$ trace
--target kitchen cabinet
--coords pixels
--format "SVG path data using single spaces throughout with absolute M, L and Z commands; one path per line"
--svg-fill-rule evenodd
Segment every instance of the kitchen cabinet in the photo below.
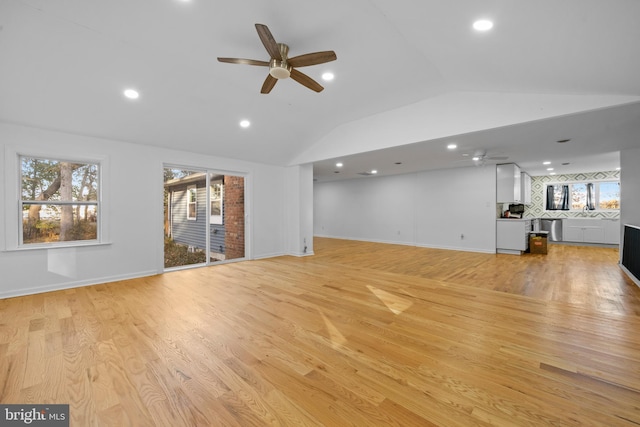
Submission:
M 576 242 L 599 243 L 604 243 L 604 228 L 597 226 L 571 225 L 563 224 L 563 241 Z
M 531 176 L 524 172 L 521 172 L 521 203 L 527 205 L 531 205 Z
M 496 253 L 516 254 L 519 255 L 528 249 L 529 232 L 531 231 L 531 220 L 525 219 L 498 219 L 496 226 Z
M 620 244 L 620 239 L 621 233 L 620 220 L 618 219 L 602 219 L 604 227 L 604 243 L 609 244 Z
M 580 218 L 573 218 L 569 219 L 563 219 L 563 241 L 574 242 L 594 243 L 615 244 L 619 244 L 620 236 L 620 228 L 618 219 L 602 219 Z
M 509 164 L 499 164 L 496 168 L 496 189 L 497 203 L 522 203 L 521 192 L 521 171 L 518 165 L 511 163 Z

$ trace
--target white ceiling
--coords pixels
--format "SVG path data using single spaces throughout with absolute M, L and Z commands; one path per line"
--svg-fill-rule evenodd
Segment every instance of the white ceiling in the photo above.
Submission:
M 207 0 L 1 0 L 0 5 L 0 121 L 277 165 L 312 163 L 317 180 L 346 179 L 375 168 L 384 174 L 473 165 L 464 155 L 485 149 L 489 156 L 504 156 L 534 175 L 547 173 L 540 163 L 551 159 L 560 174 L 611 169 L 619 165 L 619 150 L 640 146 L 640 2 L 633 0 L 495 0 L 491 1 L 381 0 L 327 0 L 321 3 L 287 0 L 227 2 Z M 290 56 L 333 49 L 339 58 L 334 62 L 300 69 L 327 88 L 318 94 L 290 80 L 280 81 L 268 96 L 259 93 L 267 68 L 219 63 L 217 56 L 269 59 L 254 29 L 255 22 L 268 25 L 276 40 L 290 45 Z M 480 34 L 470 27 L 477 18 L 490 18 L 496 23 L 492 31 Z M 142 93 L 137 101 L 124 99 L 121 92 L 131 86 Z M 323 82 L 319 76 L 325 71 L 335 72 L 335 81 Z M 237 123 L 247 117 L 253 125 L 242 130 Z M 443 148 L 450 141 L 459 144 L 455 153 Z M 336 174 L 335 161 L 340 160 L 346 165 Z M 571 138 L 565 145 L 554 141 Z

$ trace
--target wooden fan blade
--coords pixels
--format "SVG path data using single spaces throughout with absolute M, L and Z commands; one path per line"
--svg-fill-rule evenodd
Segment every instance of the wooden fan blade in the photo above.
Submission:
M 268 74 L 266 79 L 265 80 L 261 89 L 261 93 L 264 94 L 268 94 L 273 88 L 277 82 L 277 79 Z
M 218 61 L 221 62 L 226 63 L 241 64 L 259 66 L 269 66 L 269 62 L 267 61 L 254 60 L 250 59 L 235 58 L 231 58 L 217 57 Z
M 317 92 L 321 92 L 324 88 L 314 80 L 305 74 L 296 70 L 294 67 L 291 71 L 290 77 L 294 80 L 306 87 Z
M 334 51 L 324 51 L 320 52 L 309 53 L 291 58 L 287 59 L 290 66 L 297 67 L 301 67 L 320 64 L 336 60 L 337 57 Z
M 261 41 L 265 47 L 267 51 L 273 59 L 282 60 L 282 57 L 277 43 L 266 25 L 256 23 L 255 26 Z

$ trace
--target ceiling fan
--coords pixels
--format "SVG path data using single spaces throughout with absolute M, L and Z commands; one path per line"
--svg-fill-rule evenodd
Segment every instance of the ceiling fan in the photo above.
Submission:
M 288 45 L 281 43 L 277 43 L 266 25 L 260 24 L 255 24 L 259 37 L 270 56 L 270 61 L 265 61 L 248 59 L 217 57 L 218 61 L 227 63 L 253 65 L 258 66 L 269 66 L 269 73 L 261 88 L 261 93 L 268 94 L 273 88 L 278 80 L 290 77 L 294 80 L 306 87 L 317 92 L 321 92 L 324 88 L 314 80 L 305 74 L 295 68 L 320 64 L 332 61 L 338 59 L 334 51 L 324 51 L 305 54 L 290 58 L 288 57 L 289 49 Z
M 483 149 L 479 149 L 474 151 L 472 155 L 467 153 L 463 154 L 465 157 L 465 159 L 461 161 L 466 161 L 471 160 L 477 166 L 483 166 L 487 160 L 502 161 L 507 160 L 509 156 L 491 156 L 487 155 L 487 151 Z

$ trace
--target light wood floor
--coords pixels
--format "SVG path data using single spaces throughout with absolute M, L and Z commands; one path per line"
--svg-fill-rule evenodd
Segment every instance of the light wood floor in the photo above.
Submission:
M 70 403 L 71 426 L 312 426 L 640 426 L 640 289 L 619 271 L 615 249 L 551 245 L 548 255 L 513 256 L 469 253 L 329 239 L 315 239 L 315 255 L 303 258 L 283 257 L 174 272 L 152 277 L 4 300 L 0 300 L 0 403 Z

